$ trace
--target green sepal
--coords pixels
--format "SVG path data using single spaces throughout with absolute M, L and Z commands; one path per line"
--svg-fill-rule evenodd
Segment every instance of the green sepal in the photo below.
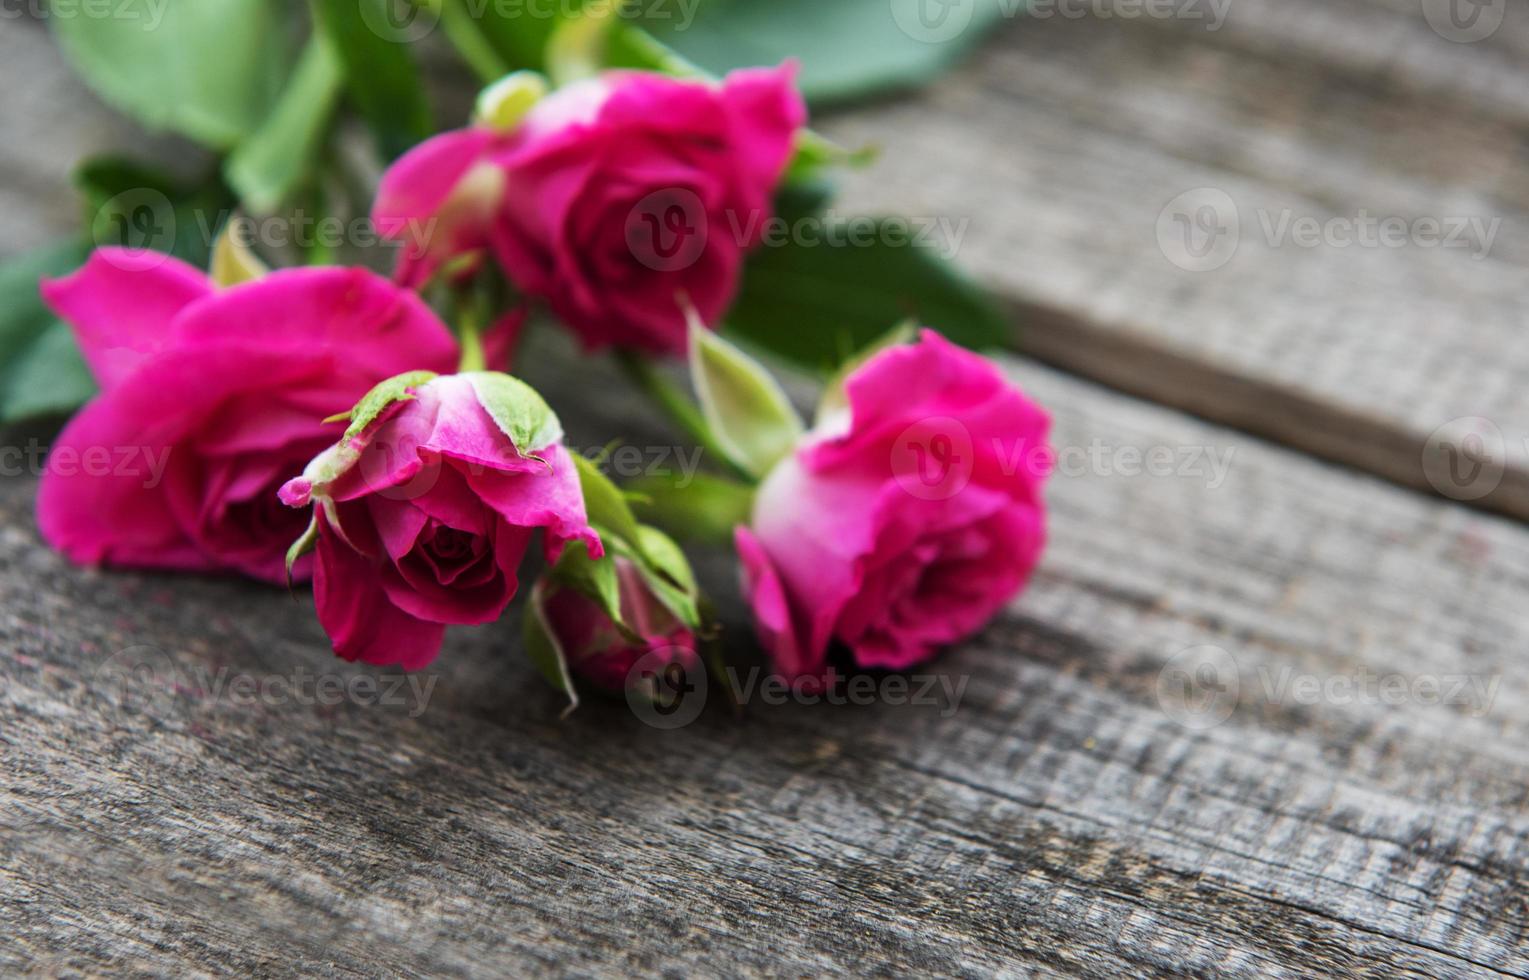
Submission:
M 473 118 L 474 124 L 503 133 L 513 131 L 537 103 L 548 94 L 549 87 L 546 77 L 537 72 L 524 70 L 510 73 L 481 91 L 476 102 Z
M 664 606 L 685 626 L 696 633 L 704 630 L 704 621 L 700 607 L 700 593 L 691 568 L 681 549 L 667 535 L 648 525 L 639 528 L 639 539 L 628 556 L 634 563 L 647 586 Z
M 550 581 L 561 587 L 571 588 L 593 601 L 629 640 L 638 640 L 637 634 L 626 626 L 623 618 L 618 575 L 614 562 L 608 558 L 596 559 L 590 556 L 586 543 L 576 542 L 567 547 L 549 574 Z M 602 542 L 610 539 L 608 532 L 602 535 Z
M 315 549 L 319 533 L 318 514 L 315 512 L 306 530 L 289 548 L 285 557 L 285 571 L 289 589 L 292 585 L 292 570 L 298 560 Z
M 639 519 L 656 525 L 683 540 L 719 545 L 731 545 L 734 527 L 750 523 L 755 493 L 754 488 L 741 482 L 704 474 L 697 474 L 683 487 L 676 485 L 671 477 L 649 477 L 632 483 L 633 508 Z
M 559 419 L 541 395 L 523 381 L 506 374 L 496 372 L 479 371 L 462 374 L 472 385 L 481 405 L 522 455 L 533 458 L 534 451 L 546 448 L 561 440 L 563 432 Z
M 212 250 L 209 273 L 213 282 L 222 287 L 229 287 L 260 279 L 270 271 L 269 267 L 241 240 L 240 236 L 247 223 L 242 216 L 235 215 L 226 224 L 217 237 Z
M 523 641 L 529 657 L 548 683 L 568 697 L 569 703 L 561 714 L 566 719 L 580 704 L 565 654 L 546 620 L 543 609 L 549 584 L 544 580 L 536 583 L 523 614 Z
M 577 453 L 573 455 L 583 494 L 587 520 L 593 525 L 605 528 L 620 538 L 634 542 L 639 541 L 639 526 L 625 496 L 594 462 Z
M 779 384 L 762 365 L 731 343 L 708 330 L 692 314 L 690 326 L 690 365 L 693 384 L 705 419 L 714 437 L 735 465 L 756 479 L 762 479 L 779 460 L 792 451 L 803 432 L 802 422 Z
M 644 558 L 651 567 L 669 578 L 675 585 L 691 595 L 697 594 L 698 588 L 692 569 L 682 550 L 674 540 L 657 528 L 643 524 L 639 529 L 638 545 Z
M 439 376 L 433 372 L 421 370 L 404 373 L 386 380 L 375 386 L 349 413 L 329 418 L 325 422 L 347 420 L 350 422 L 341 441 L 347 441 L 360 434 L 394 402 L 411 400 L 415 397 L 409 390 L 423 385 Z

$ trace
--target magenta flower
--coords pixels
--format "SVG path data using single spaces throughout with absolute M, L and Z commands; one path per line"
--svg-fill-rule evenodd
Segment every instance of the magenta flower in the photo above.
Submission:
M 757 494 L 751 527 L 734 532 L 758 632 L 781 674 L 791 678 L 824 674 L 830 642 L 842 643 L 861 668 L 907 669 L 980 628 L 1022 588 L 1039 557 L 1045 540 L 1045 512 L 1040 490 L 1051 465 L 1047 413 L 1008 383 L 992 363 L 925 330 L 917 343 L 884 349 L 852 373 L 845 382 L 845 405 L 770 471 Z
M 592 348 L 613 346 L 676 354 L 685 348 L 686 321 L 677 297 L 686 294 L 707 323 L 716 323 L 736 293 L 744 254 L 757 244 L 772 211 L 772 199 L 807 113 L 794 84 L 794 64 L 775 69 L 743 69 L 714 84 L 640 72 L 612 72 L 553 92 L 507 132 L 481 125 L 435 137 L 400 159 L 384 177 L 373 216 L 383 233 L 407 241 L 397 277 L 410 286 L 426 281 L 446 260 L 474 250 L 490 249 L 517 288 L 545 302 Z
M 619 556 L 608 559 L 615 563 L 623 625 L 619 625 L 591 597 L 574 588 L 552 584 L 537 589 L 536 601 L 543 621 L 573 674 L 603 691 L 619 694 L 629 686 L 650 682 L 646 678 L 632 675 L 639 662 L 649 675 L 674 664 L 689 672 L 701 668 L 695 635 L 656 595 L 633 560 Z
M 73 327 L 80 349 L 103 391 L 65 429 L 52 449 L 38 495 L 38 521 L 45 540 L 76 562 L 194 571 L 232 570 L 274 583 L 284 580 L 283 553 L 304 524 L 276 501 L 276 489 L 331 439 L 321 420 L 350 406 L 377 382 L 411 366 L 450 369 L 458 350 L 446 327 L 413 294 L 361 269 L 315 268 L 281 271 L 223 290 L 200 271 L 165 255 L 102 248 L 78 272 L 40 287 L 48 304 Z
M 536 529 L 545 529 L 544 548 L 554 560 L 568 541 L 581 540 L 595 557 L 603 553 L 599 538 L 587 523 L 579 480 L 556 418 L 532 389 L 504 374 L 476 373 L 432 378 L 427 374 L 404 376 L 380 387 L 358 407 L 350 432 L 280 491 L 282 501 L 295 508 L 315 504 L 314 525 L 318 558 L 315 579 L 316 611 L 339 656 L 348 660 L 420 669 L 437 657 L 446 625 L 486 624 L 499 618 L 518 588 L 517 569 Z

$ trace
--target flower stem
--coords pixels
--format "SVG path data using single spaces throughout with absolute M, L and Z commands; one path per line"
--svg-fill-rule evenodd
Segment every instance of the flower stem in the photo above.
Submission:
M 470 69 L 486 84 L 499 80 L 510 72 L 510 67 L 490 43 L 474 20 L 471 11 L 462 4 L 461 0 L 421 0 L 421 4 L 432 9 L 439 15 L 442 27 L 448 39 Z
M 480 313 L 475 302 L 461 304 L 458 311 L 459 338 L 462 351 L 458 373 L 485 371 L 486 363 L 481 334 Z
M 753 478 L 739 467 L 716 439 L 697 406 L 654 366 L 651 360 L 640 354 L 620 350 L 616 355 L 617 362 L 632 382 L 664 410 L 676 424 L 708 454 L 718 461 L 732 474 L 753 483 Z

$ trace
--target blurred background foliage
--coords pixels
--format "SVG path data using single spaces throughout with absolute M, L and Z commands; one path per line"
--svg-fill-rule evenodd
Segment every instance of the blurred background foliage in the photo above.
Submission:
M 76 268 L 92 245 L 156 248 L 205 268 L 216 233 L 234 213 L 365 216 L 377 169 L 434 133 L 466 124 L 464 117 L 442 118 L 431 104 L 429 76 L 444 64 L 485 84 L 517 69 L 555 70 L 560 41 L 596 0 L 173 0 L 135 17 L 50 17 L 57 44 L 77 73 L 105 102 L 153 131 L 173 133 L 204 149 L 212 162 L 199 180 L 178 180 L 144 162 L 116 156 L 83 161 L 75 170 L 84 216 L 81 236 L 0 266 L 0 424 L 70 411 L 94 391 L 66 329 L 37 298 L 36 279 Z M 960 6 L 971 21 L 949 41 L 922 37 L 904 26 L 950 0 L 630 0 L 600 28 L 604 65 L 716 76 L 734 68 L 800 59 L 803 92 L 816 111 L 906 91 L 933 80 L 1018 0 L 964 0 Z M 946 261 L 912 243 L 879 238 L 872 245 L 789 242 L 755 252 L 726 328 L 753 347 L 822 373 L 905 318 L 919 317 L 963 344 L 989 347 L 1007 340 L 1005 322 L 986 295 Z M 810 135 L 804 139 L 779 205 L 784 218 L 822 218 L 832 199 L 832 169 L 870 159 Z M 373 159 L 360 165 L 342 137 L 359 123 L 369 133 Z M 312 263 L 352 259 L 315 248 L 289 259 Z

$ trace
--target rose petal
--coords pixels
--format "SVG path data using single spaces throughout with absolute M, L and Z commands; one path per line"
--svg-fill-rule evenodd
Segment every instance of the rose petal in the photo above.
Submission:
M 556 561 L 566 544 L 576 540 L 584 541 L 592 557 L 601 557 L 605 553 L 601 541 L 588 522 L 578 475 L 569 452 L 559 444 L 542 451 L 548 467 L 540 470 L 521 474 L 487 471 L 467 474 L 469 486 L 509 524 L 521 527 L 540 527 L 546 529 L 544 548 L 549 561 Z
M 187 264 L 167 255 L 116 248 L 96 249 L 81 270 L 63 278 L 42 281 L 39 289 L 45 301 L 61 318 L 69 322 L 86 363 L 103 389 L 112 388 L 149 354 L 165 347 L 172 340 L 172 325 L 177 315 L 196 301 L 216 292 L 207 275 Z
M 390 602 L 372 563 L 338 539 L 321 516 L 315 579 L 315 601 L 319 619 L 340 658 L 382 666 L 398 665 L 410 671 L 424 668 L 437 657 L 444 638 L 444 626 L 409 615 Z

